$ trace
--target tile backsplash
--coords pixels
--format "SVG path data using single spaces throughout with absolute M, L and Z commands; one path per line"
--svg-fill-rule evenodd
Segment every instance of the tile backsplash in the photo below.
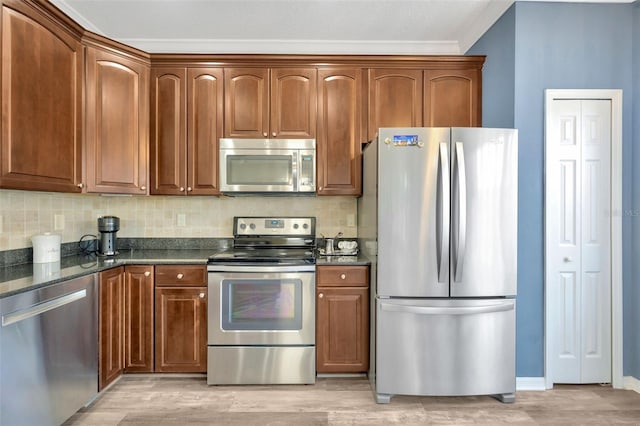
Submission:
M 0 190 L 0 251 L 31 247 L 31 236 L 48 231 L 62 235 L 62 242 L 78 241 L 85 234 L 97 234 L 97 218 L 106 214 L 120 217 L 119 237 L 144 238 L 174 237 L 178 238 L 193 237 L 232 237 L 233 216 L 261 216 L 265 215 L 284 216 L 315 216 L 317 220 L 317 232 L 330 236 L 342 231 L 345 237 L 357 237 L 355 220 L 357 211 L 357 199 L 350 197 L 262 197 L 258 196 L 228 197 L 108 196 L 9 190 Z

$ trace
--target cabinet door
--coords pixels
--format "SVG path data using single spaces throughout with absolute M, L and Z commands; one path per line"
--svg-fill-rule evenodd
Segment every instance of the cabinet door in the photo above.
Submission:
M 361 195 L 361 125 L 362 71 L 358 69 L 320 69 L 318 73 L 319 82 L 318 95 L 318 124 L 317 155 L 318 195 Z
M 124 287 L 124 267 L 118 267 L 100 273 L 99 310 L 99 369 L 98 390 L 101 390 L 121 375 L 124 368 Z
M 187 193 L 191 195 L 220 195 L 218 176 L 218 141 L 223 135 L 222 129 L 223 119 L 223 71 L 219 68 L 195 68 L 188 70 L 188 151 L 187 158 L 188 180 Z
M 182 68 L 160 68 L 152 70 L 151 105 L 150 182 L 151 186 L 150 193 L 156 195 L 181 195 L 186 193 L 187 170 L 186 123 L 186 70 Z
M 86 98 L 86 152 L 87 192 L 145 194 L 147 190 L 147 153 L 149 120 L 148 115 L 148 92 L 149 70 L 146 65 L 110 52 L 103 51 L 95 48 L 87 48 Z
M 481 71 L 477 69 L 459 69 L 457 70 L 424 70 L 424 125 L 431 127 L 481 127 Z
M 316 333 L 317 373 L 355 373 L 367 371 L 369 362 L 369 314 L 368 287 L 317 287 L 317 328 Z
M 234 138 L 263 138 L 269 136 L 269 74 L 268 69 L 256 68 L 228 68 L 224 70 L 225 88 L 224 96 L 225 100 L 225 118 L 224 131 L 225 137 Z
M 422 105 L 423 99 L 423 70 L 391 69 L 371 69 L 369 73 L 369 140 L 375 138 L 379 127 L 422 127 L 423 113 Z
M 2 39 L 1 86 L 2 105 L 0 161 L 0 188 L 72 192 L 80 192 L 82 159 L 81 153 L 82 139 L 82 73 L 84 61 L 83 50 L 80 41 L 42 15 L 36 14 L 26 2 L 9 2 L 12 8 L 2 5 L 1 35 Z
M 154 291 L 153 266 L 126 266 L 124 284 L 124 368 L 125 372 L 153 372 L 153 351 Z
M 207 362 L 207 287 L 156 287 L 155 292 L 155 372 L 178 372 L 187 373 L 206 372 Z
M 316 100 L 317 96 L 316 75 L 316 69 L 271 69 L 270 104 L 270 137 L 279 138 L 314 138 L 316 133 Z

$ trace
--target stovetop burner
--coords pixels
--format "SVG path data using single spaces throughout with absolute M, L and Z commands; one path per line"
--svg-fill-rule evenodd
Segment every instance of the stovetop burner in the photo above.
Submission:
M 280 218 L 268 217 L 234 217 L 234 242 L 233 247 L 209 256 L 209 263 L 258 264 L 315 264 L 315 217 L 284 217 Z

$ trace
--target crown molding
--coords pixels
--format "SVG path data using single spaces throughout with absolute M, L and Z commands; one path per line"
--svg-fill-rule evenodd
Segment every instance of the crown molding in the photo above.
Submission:
M 422 42 L 375 40 L 356 40 L 352 41 L 336 40 L 249 40 L 197 39 L 153 39 L 115 38 L 120 42 L 150 53 L 196 53 L 219 54 L 233 53 L 240 54 L 326 54 L 397 55 L 457 55 L 461 54 L 458 42 L 454 41 Z

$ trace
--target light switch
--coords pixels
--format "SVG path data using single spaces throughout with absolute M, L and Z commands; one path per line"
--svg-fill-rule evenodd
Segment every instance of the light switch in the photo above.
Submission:
M 186 215 L 183 213 L 179 213 L 177 216 L 177 226 L 182 227 L 186 226 Z
M 64 215 L 60 214 L 55 214 L 54 217 L 54 230 L 64 230 L 65 226 L 65 219 Z

